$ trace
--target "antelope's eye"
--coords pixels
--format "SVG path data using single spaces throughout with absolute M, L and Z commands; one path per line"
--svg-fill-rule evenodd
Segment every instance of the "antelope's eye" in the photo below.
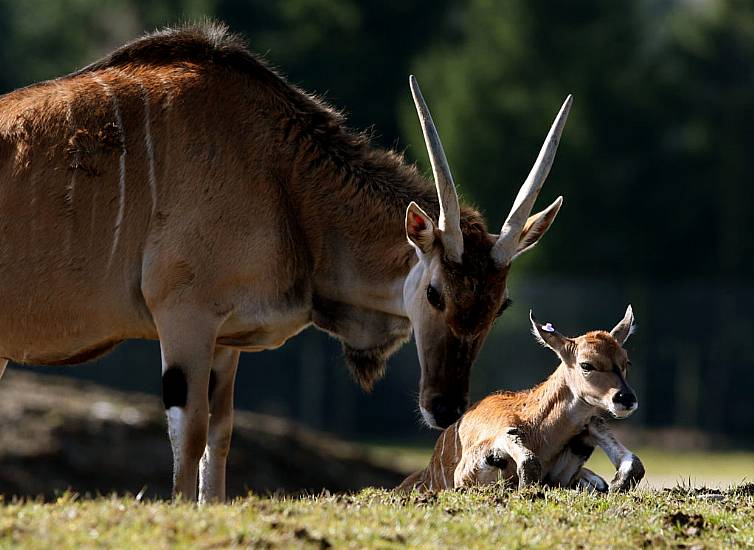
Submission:
M 591 363 L 585 362 L 581 362 L 580 365 L 581 369 L 586 373 L 595 370 L 595 368 Z
M 431 285 L 428 285 L 426 293 L 428 301 L 432 307 L 440 311 L 442 311 L 444 308 L 442 297 L 436 288 Z
M 504 311 L 510 307 L 513 303 L 513 301 L 509 298 L 507 298 L 502 304 L 496 314 L 496 317 L 500 317 Z

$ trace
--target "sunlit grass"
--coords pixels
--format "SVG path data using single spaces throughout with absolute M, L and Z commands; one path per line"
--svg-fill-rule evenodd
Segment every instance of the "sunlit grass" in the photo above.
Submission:
M 435 495 L 400 495 L 382 490 L 369 489 L 353 495 L 323 495 L 298 499 L 249 496 L 229 504 L 199 507 L 194 504 L 161 502 L 138 502 L 133 498 L 103 498 L 87 500 L 64 494 L 56 503 L 12 502 L 0 506 L 0 548 L 66 549 L 83 548 L 238 548 L 242 547 L 281 548 L 519 548 L 632 548 L 652 546 L 723 548 L 751 547 L 754 543 L 754 486 L 748 485 L 735 492 L 704 494 L 686 490 L 642 491 L 620 495 L 595 495 L 573 491 L 533 489 L 519 492 L 496 486 L 465 491 L 448 491 Z

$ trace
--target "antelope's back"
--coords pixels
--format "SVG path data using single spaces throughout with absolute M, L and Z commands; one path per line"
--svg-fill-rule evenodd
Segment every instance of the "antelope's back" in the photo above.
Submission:
M 160 281 L 148 281 L 152 293 L 169 292 L 167 286 L 187 283 L 185 274 L 168 272 L 154 261 L 177 264 L 190 271 L 196 284 L 210 285 L 213 275 L 233 279 L 233 272 L 256 243 L 258 254 L 270 253 L 278 241 L 274 225 L 284 214 L 276 211 L 278 189 L 258 187 L 271 175 L 270 160 L 249 154 L 253 141 L 262 142 L 261 132 L 249 135 L 255 112 L 233 100 L 238 78 L 218 83 L 218 73 L 186 63 L 96 68 L 0 96 L 0 301 L 5 306 L 0 321 L 0 356 L 27 362 L 55 362 L 83 350 L 134 337 L 155 337 L 155 331 L 144 295 L 145 277 L 160 277 Z M 249 230 L 247 221 L 254 218 L 265 230 L 266 236 Z M 270 272 L 249 275 L 270 280 Z M 256 119 L 257 127 L 269 123 Z

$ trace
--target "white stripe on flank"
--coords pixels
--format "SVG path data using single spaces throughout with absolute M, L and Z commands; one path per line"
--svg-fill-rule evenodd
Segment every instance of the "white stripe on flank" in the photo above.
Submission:
M 461 436 L 458 432 L 458 424 L 456 424 L 456 435 L 453 439 L 453 449 L 455 450 L 456 454 L 456 458 L 457 460 L 461 460 L 461 456 L 463 455 L 463 450 L 462 448 L 460 454 L 458 451 L 458 447 L 461 442 Z
M 144 137 L 148 160 L 148 174 L 151 199 L 151 214 L 154 215 L 156 209 L 157 197 L 155 169 L 154 154 L 154 150 L 151 132 L 151 117 L 148 92 L 144 86 L 139 83 L 142 93 L 144 106 L 145 130 L 145 135 Z
M 64 199 L 66 211 L 66 215 L 71 217 L 66 222 L 66 231 L 65 242 L 66 256 L 70 261 L 72 257 L 70 253 L 72 248 L 74 215 L 73 203 L 75 196 L 75 189 L 79 159 L 79 150 L 74 146 L 73 155 L 73 160 L 70 165 L 71 171 L 70 179 L 66 187 L 66 191 Z M 68 126 L 72 141 L 75 136 L 76 128 L 73 119 L 73 113 L 72 104 L 69 99 L 66 103 L 66 122 Z M 62 85 L 58 84 L 59 88 Z
M 131 75 L 119 71 L 119 74 L 133 82 L 138 86 L 141 92 L 144 109 L 144 142 L 147 155 L 148 165 L 148 181 L 150 190 L 151 204 L 151 214 L 154 215 L 156 208 L 157 196 L 153 142 L 151 132 L 151 121 L 150 100 L 148 92 L 146 88 L 138 79 Z
M 443 432 L 440 459 L 440 463 L 442 475 L 444 486 L 444 488 L 449 488 L 447 481 L 445 470 L 444 458 L 445 446 L 445 442 L 448 430 L 446 430 Z
M 107 266 L 108 272 L 112 264 L 117 247 L 119 243 L 121 227 L 124 217 L 125 208 L 126 162 L 126 153 L 125 136 L 119 104 L 117 98 L 113 93 L 109 85 L 96 75 L 92 77 L 104 90 L 106 94 L 111 101 L 117 125 L 120 132 L 121 144 L 121 151 L 119 159 L 119 197 L 118 210 L 115 223 L 113 242 Z

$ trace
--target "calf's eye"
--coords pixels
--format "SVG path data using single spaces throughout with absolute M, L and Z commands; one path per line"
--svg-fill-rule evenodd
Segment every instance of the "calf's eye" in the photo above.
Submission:
M 591 363 L 585 362 L 581 362 L 580 365 L 581 369 L 586 373 L 593 371 L 595 368 Z

